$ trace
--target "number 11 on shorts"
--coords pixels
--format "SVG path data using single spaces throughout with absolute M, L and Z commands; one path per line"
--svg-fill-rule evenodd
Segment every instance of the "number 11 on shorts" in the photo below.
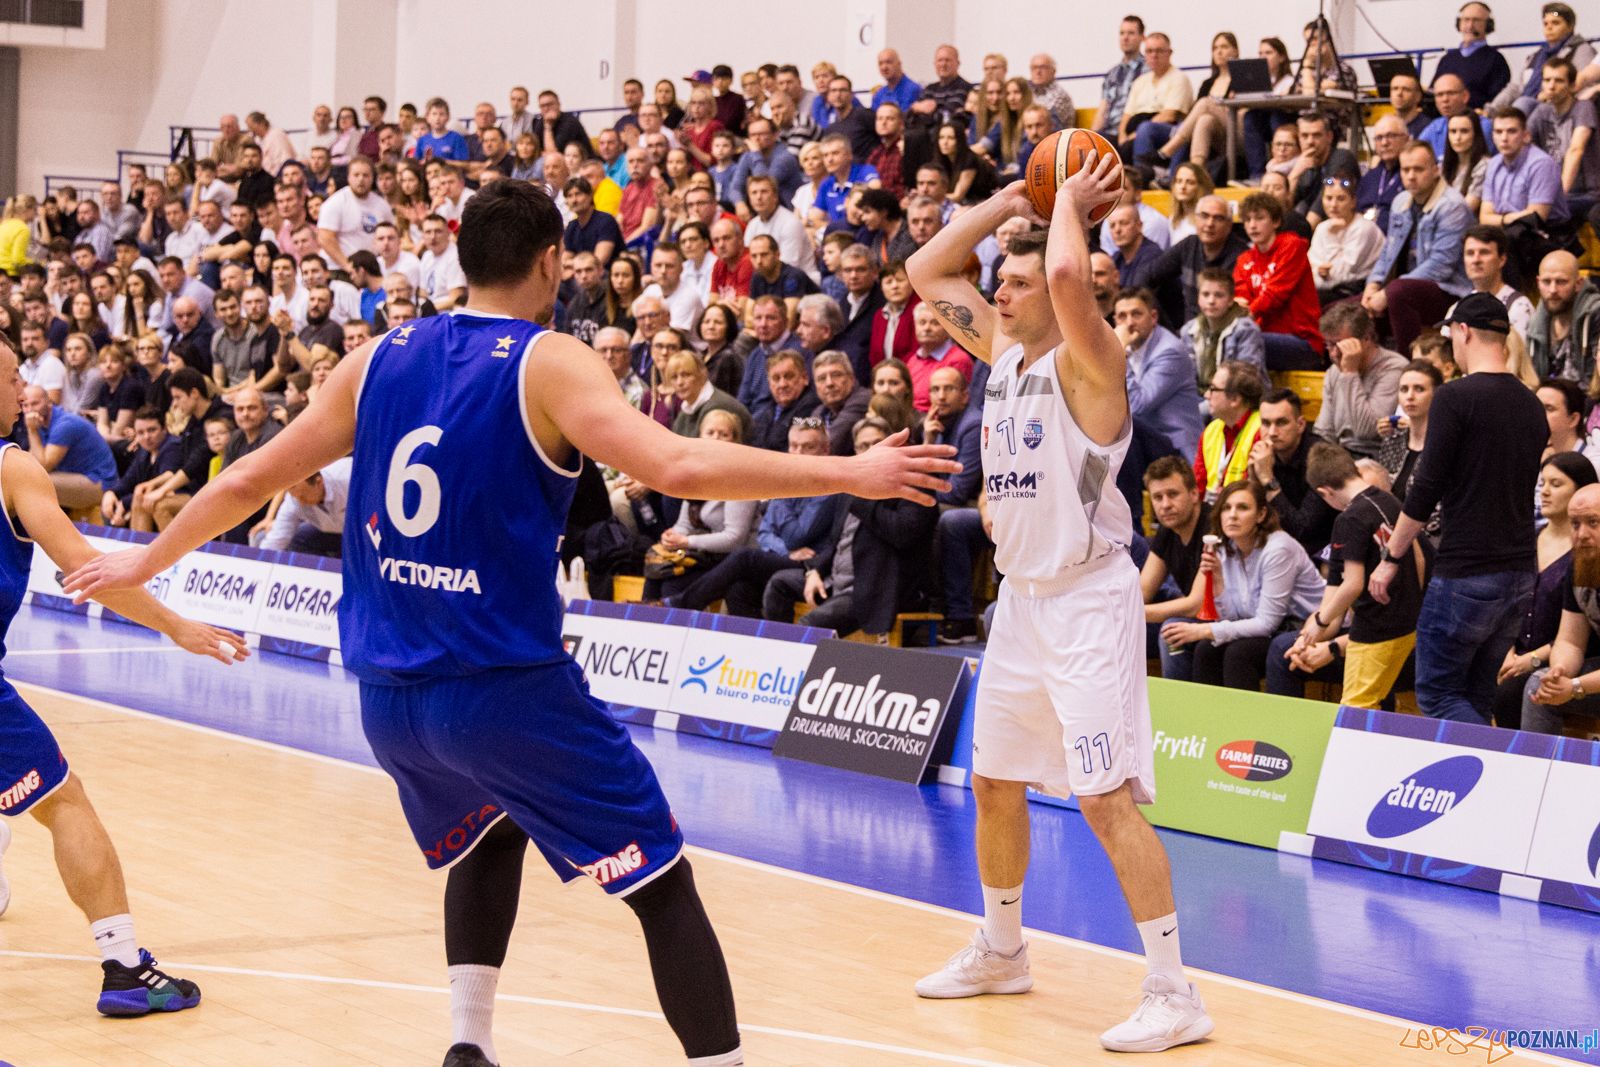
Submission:
M 1085 774 L 1092 774 L 1094 770 L 1094 760 L 1093 751 L 1098 749 L 1105 770 L 1110 771 L 1111 764 L 1108 735 L 1103 732 L 1098 734 L 1091 740 L 1086 736 L 1080 736 L 1073 746 L 1080 756 Z

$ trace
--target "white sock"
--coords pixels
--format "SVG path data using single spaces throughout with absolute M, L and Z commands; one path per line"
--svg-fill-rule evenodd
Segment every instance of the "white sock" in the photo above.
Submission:
M 127 967 L 138 967 L 140 960 L 139 950 L 131 915 L 124 913 L 99 920 L 91 923 L 91 929 L 95 942 L 101 953 L 102 960 L 115 960 Z
M 1177 916 L 1175 912 L 1168 915 L 1136 924 L 1144 946 L 1149 973 L 1169 978 L 1180 992 L 1187 994 L 1188 984 L 1182 968 Z
M 744 1062 L 741 1047 L 724 1054 L 708 1057 L 693 1058 L 688 1060 L 688 1064 L 692 1067 L 731 1067 L 743 1067 Z
M 1020 884 L 1013 888 L 998 888 L 982 885 L 985 915 L 984 934 L 991 947 L 1002 955 L 1012 956 L 1023 946 L 1020 904 L 1023 888 Z
M 448 968 L 451 996 L 452 1044 L 465 1043 L 476 1045 L 490 1062 L 498 1064 L 492 1033 L 494 1003 L 500 968 L 479 965 L 453 965 Z

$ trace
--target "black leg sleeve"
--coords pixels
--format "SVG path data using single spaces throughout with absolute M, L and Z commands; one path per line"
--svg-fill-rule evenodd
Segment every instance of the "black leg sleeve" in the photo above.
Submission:
M 660 1005 L 689 1059 L 722 1055 L 736 1049 L 740 1043 L 731 985 L 721 948 L 697 892 L 687 858 L 682 858 L 666 873 L 624 898 L 641 921 Z
M 508 816 L 499 820 L 466 855 L 450 869 L 445 894 L 445 939 L 448 965 L 502 966 L 517 913 L 525 852 L 529 838 Z

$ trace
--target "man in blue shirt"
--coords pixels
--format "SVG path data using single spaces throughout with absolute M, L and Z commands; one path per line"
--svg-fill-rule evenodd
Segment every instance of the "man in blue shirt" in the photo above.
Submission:
M 425 111 L 425 117 L 429 130 L 417 138 L 413 156 L 419 160 L 434 158 L 459 163 L 463 169 L 471 157 L 471 152 L 463 135 L 449 128 L 450 112 L 448 103 L 442 97 L 435 97 L 428 101 Z
M 903 112 L 909 111 L 922 93 L 922 86 L 904 75 L 901 57 L 895 49 L 886 48 L 877 55 L 878 70 L 886 83 L 877 89 L 871 99 L 870 107 L 873 112 L 883 103 L 890 102 L 897 104 Z
M 624 238 L 619 225 L 613 215 L 595 210 L 592 186 L 585 178 L 570 178 L 562 189 L 565 200 L 574 217 L 566 226 L 562 246 L 571 253 L 592 252 L 603 268 L 608 266 L 614 252 L 623 246 Z
M 733 181 L 735 203 L 748 205 L 747 183 L 752 176 L 769 175 L 777 184 L 779 203 L 786 208 L 792 208 L 792 195 L 806 180 L 796 157 L 778 142 L 774 123 L 769 119 L 758 116 L 749 119 L 747 128 L 749 149 L 739 158 L 739 169 Z
M 49 473 L 61 506 L 70 510 L 95 506 L 101 503 L 105 488 L 117 479 L 117 467 L 110 448 L 93 423 L 52 403 L 45 389 L 29 385 L 23 392 L 23 405 L 28 451 Z
M 1183 454 L 1187 462 L 1193 463 L 1204 427 L 1195 396 L 1195 364 L 1192 356 L 1177 336 L 1158 324 L 1158 301 L 1146 288 L 1124 288 L 1117 295 L 1114 302 L 1115 331 L 1127 350 L 1127 388 L 1131 415 L 1166 437 L 1172 446 Z
M 1469 105 L 1470 91 L 1461 78 L 1452 74 L 1435 77 L 1433 88 L 1435 104 L 1440 116 L 1430 122 L 1417 138 L 1433 147 L 1437 159 L 1442 161 L 1447 144 L 1447 132 L 1450 118 L 1470 111 Z M 1489 150 L 1493 151 L 1491 120 L 1482 116 L 1479 120 L 1483 128 L 1485 140 L 1491 142 Z
M 1513 106 L 1496 110 L 1493 121 L 1493 136 L 1499 155 L 1490 161 L 1485 177 L 1479 223 L 1504 228 L 1513 248 L 1505 272 L 1507 284 L 1520 287 L 1522 279 L 1534 276 L 1544 255 L 1561 247 L 1570 229 L 1569 209 L 1561 180 L 1561 166 L 1546 153 L 1530 143 L 1523 114 Z
M 1141 17 L 1129 15 L 1120 23 L 1118 43 L 1123 58 L 1103 77 L 1101 98 L 1097 106 L 1093 125 L 1097 132 L 1116 140 L 1128 94 L 1134 81 L 1148 69 L 1142 53 L 1145 28 Z
M 1501 54 L 1487 43 L 1486 38 L 1493 26 L 1493 17 L 1487 4 L 1472 0 L 1459 9 L 1455 25 L 1461 35 L 1461 46 L 1443 53 L 1436 67 L 1434 81 L 1435 87 L 1442 75 L 1455 75 L 1463 81 L 1470 94 L 1469 105 L 1474 110 L 1481 109 L 1509 84 L 1511 76 L 1508 64 Z
M 825 548 L 833 526 L 834 507 L 839 498 L 832 495 L 771 500 L 758 530 L 758 547 L 737 550 L 688 587 L 680 596 L 667 598 L 666 606 L 702 611 L 719 598 L 724 600 L 729 615 L 762 618 L 762 597 L 767 581 L 775 574 L 813 557 Z M 790 429 L 788 452 L 795 455 L 828 456 L 830 451 L 829 438 L 820 418 L 799 419 Z
M 875 168 L 852 162 L 852 149 L 849 140 L 839 134 L 831 134 L 821 142 L 824 161 L 829 173 L 819 184 L 814 206 L 826 213 L 830 221 L 838 221 L 844 217 L 846 200 L 851 189 L 858 184 L 865 184 L 874 188 L 881 187 L 880 177 Z

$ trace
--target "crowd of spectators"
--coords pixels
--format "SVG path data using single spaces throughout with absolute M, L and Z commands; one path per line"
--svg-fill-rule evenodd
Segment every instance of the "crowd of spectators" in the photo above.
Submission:
M 587 556 L 597 593 L 618 573 L 646 573 L 648 600 L 790 621 L 802 602 L 818 624 L 885 635 L 899 610 L 940 611 L 939 641 L 974 642 L 992 529 L 981 486 L 981 404 L 987 375 L 911 288 L 904 265 L 954 217 L 1015 179 L 1045 136 L 1084 121 L 1118 146 L 1125 194 L 1090 237 L 1097 308 L 1126 346 L 1135 443 L 1120 487 L 1156 531 L 1138 542 L 1153 649 L 1168 677 L 1296 694 L 1308 678 L 1342 680 L 1345 702 L 1377 707 L 1411 685 L 1428 715 L 1559 729 L 1562 704 L 1600 690 L 1581 683 L 1600 569 L 1600 493 L 1589 456 L 1600 455 L 1600 293 L 1578 268 L 1580 226 L 1600 208 L 1599 62 L 1566 3 L 1543 5 L 1544 42 L 1516 71 L 1489 41 L 1493 18 L 1472 0 L 1430 81 L 1396 73 L 1369 128 L 1348 120 L 1358 78 L 1320 24 L 1307 25 L 1298 59 L 1279 37 L 1258 41 L 1271 90 L 1250 107 L 1229 106 L 1240 39 L 1218 32 L 1207 57 L 1175 56 L 1170 37 L 1127 15 L 1097 97 L 1079 112 L 1046 53 L 1013 77 L 1006 56 L 986 55 L 973 82 L 955 46 L 937 48 L 927 85 L 911 80 L 894 48 L 878 54 L 879 85 L 858 88 L 832 65 L 765 64 L 736 78 L 730 66 L 625 87 L 619 116 L 569 113 L 554 90 L 511 89 L 506 113 L 484 101 L 458 122 L 447 100 L 318 109 L 298 141 L 259 113 L 225 117 L 207 155 L 105 184 L 97 196 L 13 197 L 0 224 L 0 327 L 19 350 L 29 398 L 17 439 L 48 467 L 64 508 L 109 523 L 159 531 L 212 475 L 299 417 L 339 358 L 374 335 L 464 305 L 468 295 L 453 239 L 465 204 L 485 183 L 513 178 L 543 184 L 564 216 L 563 279 L 552 323 L 600 353 L 630 404 L 673 431 L 781 451 L 848 456 L 896 433 L 954 445 L 967 468 L 933 506 L 827 498 L 758 503 L 669 500 L 620 473 L 585 463 L 565 552 Z M 312 476 L 226 536 L 262 547 L 339 555 L 349 461 Z M 967 270 L 992 300 L 1009 243 L 1031 228 L 1017 218 L 980 245 Z M 1209 581 L 1220 619 L 1198 619 Z M 1182 64 L 1210 60 L 1197 90 Z M 1300 111 L 1270 97 L 1318 98 Z

